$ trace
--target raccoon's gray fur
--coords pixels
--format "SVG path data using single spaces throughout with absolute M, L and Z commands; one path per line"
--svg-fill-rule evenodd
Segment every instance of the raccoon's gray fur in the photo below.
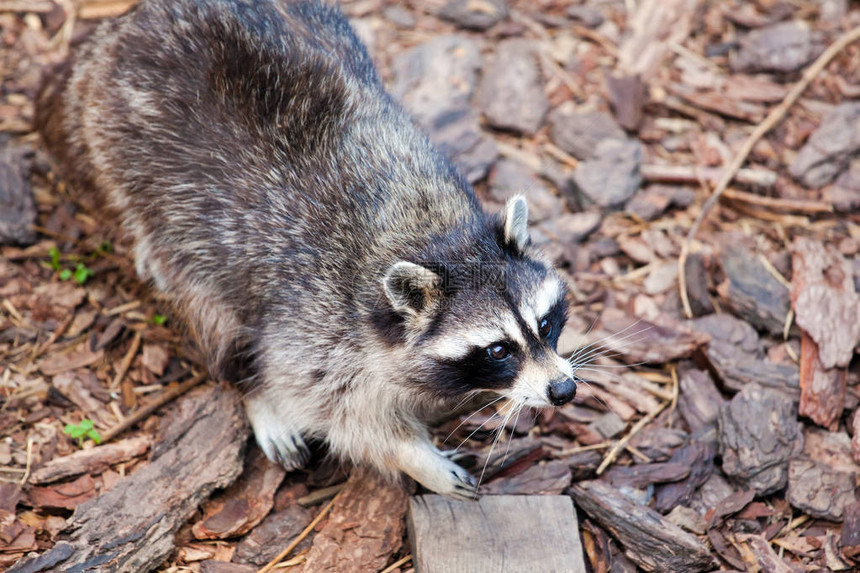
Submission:
M 365 49 L 337 8 L 311 1 L 263 0 L 146 0 L 127 16 L 101 26 L 75 53 L 67 70 L 48 79 L 39 97 L 38 124 L 44 138 L 70 179 L 99 190 L 133 239 L 137 272 L 171 297 L 198 339 L 213 374 L 230 377 L 236 363 L 244 367 L 247 410 L 259 443 L 268 456 L 293 469 L 307 461 L 305 438 L 324 439 L 335 454 L 394 475 L 400 469 L 433 491 L 461 498 L 474 494 L 474 480 L 430 443 L 423 419 L 432 409 L 456 403 L 477 390 L 494 390 L 522 405 L 541 407 L 567 402 L 576 391 L 571 366 L 554 352 L 565 318 L 565 284 L 529 244 L 526 202 L 518 196 L 498 215 L 484 214 L 470 186 L 386 94 Z

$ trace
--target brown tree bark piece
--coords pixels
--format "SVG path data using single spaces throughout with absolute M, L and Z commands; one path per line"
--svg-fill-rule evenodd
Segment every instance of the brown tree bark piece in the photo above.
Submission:
M 225 487 L 234 481 L 241 471 L 242 455 L 248 432 L 240 397 L 235 389 L 220 385 L 189 395 L 172 412 L 176 415 L 162 423 L 172 426 L 177 424 L 187 428 L 185 432 L 175 437 L 175 442 L 147 465 L 116 485 L 104 495 L 79 506 L 55 546 L 41 555 L 27 558 L 11 568 L 10 573 L 108 569 L 118 572 L 139 573 L 149 571 L 160 565 L 173 549 L 175 531 L 197 510 L 198 504 L 217 488 Z
M 752 325 L 776 335 L 782 334 L 788 313 L 791 307 L 789 290 L 776 278 L 754 254 L 738 246 L 729 246 L 722 254 L 720 261 L 727 280 L 717 288 L 720 295 L 736 315 L 746 320 Z
M 860 343 L 860 296 L 855 290 L 851 265 L 835 248 L 826 248 L 823 244 L 804 237 L 797 237 L 792 247 L 793 254 L 792 263 L 793 271 L 791 297 L 797 324 L 815 340 L 819 347 L 819 359 L 825 369 L 846 366 L 853 356 L 855 347 Z
M 672 42 L 682 43 L 689 34 L 700 0 L 673 0 L 669 1 L 649 0 L 637 4 L 635 12 L 630 16 L 627 23 L 630 33 L 625 35 L 625 39 L 619 47 L 619 55 L 616 70 L 627 75 L 638 75 L 646 85 L 660 68 Z
M 486 573 L 504 571 L 562 571 L 572 573 L 586 573 L 576 514 L 570 498 L 566 496 L 485 496 L 474 502 L 449 500 L 437 495 L 414 496 L 410 501 L 409 532 L 416 572 L 425 573 Z
M 605 476 L 615 488 L 630 487 L 640 489 L 656 483 L 675 482 L 686 478 L 690 473 L 691 467 L 684 464 L 672 462 L 665 462 L 661 463 L 639 464 L 628 466 L 612 466 Z
M 295 504 L 279 511 L 271 513 L 238 544 L 233 559 L 237 563 L 249 563 L 259 567 L 267 564 L 284 549 L 285 544 L 297 536 L 313 519 L 312 511 Z M 298 553 L 311 544 L 311 540 L 307 538 L 294 549 Z
M 818 344 L 804 331 L 801 338 L 800 379 L 801 392 L 799 408 L 799 414 L 809 417 L 818 425 L 835 430 L 843 411 L 845 401 L 846 385 L 846 379 L 845 370 L 838 368 L 825 369 L 821 363 Z
M 41 372 L 46 375 L 51 376 L 72 370 L 92 365 L 99 361 L 105 356 L 103 350 L 95 351 L 91 351 L 82 344 L 79 348 L 71 352 L 52 355 L 40 361 L 38 365 Z
M 710 374 L 706 371 L 684 367 L 679 374 L 679 380 L 680 392 L 678 398 L 678 409 L 693 433 L 709 426 L 715 426 L 718 418 L 720 407 L 725 401 L 711 378 Z
M 841 537 L 842 552 L 845 557 L 856 559 L 860 554 L 860 501 L 856 501 L 845 507 L 844 519 Z
M 797 421 L 796 406 L 792 401 L 777 391 L 754 384 L 749 384 L 721 409 L 719 423 L 720 452 L 723 458 L 722 469 L 725 474 L 762 495 L 766 495 L 786 486 L 788 471 L 788 460 L 801 452 L 803 447 L 802 425 Z
M 31 188 L 25 177 L 27 168 L 24 164 L 22 155 L 24 150 L 7 148 L 0 151 L 0 244 L 17 244 L 26 245 L 35 241 L 36 235 L 32 227 L 35 221 L 37 212 Z
M 499 478 L 481 487 L 480 493 L 490 495 L 516 494 L 523 495 L 542 494 L 558 495 L 571 484 L 572 473 L 568 463 L 564 461 L 558 460 L 540 464 L 535 464 L 520 473 Z
M 860 464 L 853 459 L 851 447 L 851 439 L 846 432 L 830 432 L 814 426 L 809 425 L 804 428 L 804 441 L 803 456 L 815 462 L 820 463 L 842 472 L 860 474 Z
M 664 484 L 657 489 L 654 506 L 657 511 L 663 513 L 670 511 L 675 506 L 688 503 L 695 491 L 705 483 L 713 473 L 715 468 L 714 459 L 717 448 L 715 441 L 711 440 L 694 440 L 674 452 L 668 464 L 675 464 L 688 468 L 688 474 L 680 481 Z M 710 432 L 710 437 L 715 435 L 713 428 Z
M 746 534 L 737 534 L 736 539 L 741 544 L 742 552 L 742 556 L 747 566 L 747 571 L 756 570 L 765 571 L 771 573 L 794 573 L 794 569 L 776 554 L 768 541 L 760 535 Z
M 86 450 L 82 450 L 69 455 L 51 460 L 42 467 L 34 471 L 30 477 L 29 482 L 38 485 L 52 483 L 66 478 L 83 474 L 99 474 L 112 465 L 129 460 L 143 454 L 149 447 L 152 439 L 146 435 L 141 435 L 118 442 Z
M 404 517 L 409 496 L 402 485 L 389 483 L 373 472 L 354 469 L 345 488 L 340 494 L 324 527 L 315 537 L 304 566 L 299 569 L 302 573 L 358 573 L 381 570 L 394 552 L 400 548 L 404 527 Z
M 860 463 L 860 407 L 855 410 L 851 423 L 853 431 L 851 442 L 851 449 L 853 458 L 855 462 Z
M 739 391 L 751 384 L 756 384 L 777 390 L 781 393 L 796 400 L 799 395 L 799 370 L 797 366 L 790 364 L 779 364 L 758 358 L 741 350 L 730 343 L 719 340 L 713 340 L 704 353 L 710 367 L 726 388 L 735 391 Z
M 588 481 L 574 485 L 571 489 L 571 494 L 579 507 L 613 535 L 625 549 L 625 554 L 645 571 L 711 571 L 717 564 L 706 545 L 697 538 L 678 527 L 652 509 L 637 503 L 607 484 L 597 481 Z
M 605 310 L 601 318 L 603 330 L 613 334 L 603 344 L 608 350 L 607 354 L 618 353 L 627 363 L 651 363 L 662 364 L 683 358 L 688 358 L 699 348 L 708 342 L 709 336 L 690 331 L 678 325 L 676 329 L 633 318 L 619 309 L 611 308 Z M 595 333 L 595 338 L 603 337 L 606 333 Z
M 46 509 L 74 509 L 85 502 L 97 497 L 98 493 L 95 480 L 89 475 L 83 475 L 72 481 L 46 486 L 31 486 L 25 492 L 24 503 L 31 506 Z
M 824 464 L 820 464 L 810 460 L 796 459 L 790 461 L 788 476 L 788 501 L 795 507 L 814 517 L 826 519 L 839 522 L 843 519 L 846 507 L 857 499 L 854 492 L 855 486 L 855 474 L 839 471 Z
M 244 535 L 260 522 L 271 510 L 274 504 L 274 494 L 286 474 L 285 469 L 279 464 L 269 461 L 258 447 L 249 448 L 245 461 L 243 474 L 235 483 L 222 493 L 204 504 L 204 515 L 191 529 L 196 539 L 222 539 Z

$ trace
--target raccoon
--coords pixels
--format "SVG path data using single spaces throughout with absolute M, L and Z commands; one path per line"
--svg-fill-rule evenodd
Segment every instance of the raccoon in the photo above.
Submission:
M 510 200 L 499 214 L 485 213 L 470 185 L 387 94 L 367 52 L 337 7 L 312 0 L 145 0 L 131 12 L 101 26 L 75 50 L 64 71 L 48 76 L 38 97 L 37 127 L 66 177 L 77 185 L 95 187 L 131 238 L 137 274 L 170 298 L 204 351 L 209 372 L 224 379 L 239 376 L 255 438 L 267 456 L 289 469 L 301 468 L 310 456 L 305 440 L 322 440 L 341 459 L 371 466 L 392 477 L 403 471 L 431 491 L 461 499 L 475 495 L 475 479 L 431 443 L 426 421 L 431 414 L 479 392 L 491 391 L 524 406 L 541 408 L 570 402 L 577 390 L 572 366 L 555 351 L 566 317 L 566 283 L 530 243 L 527 206 L 521 195 Z

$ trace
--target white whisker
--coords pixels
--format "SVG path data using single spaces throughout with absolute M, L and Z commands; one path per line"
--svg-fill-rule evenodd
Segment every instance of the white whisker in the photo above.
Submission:
M 493 451 L 505 428 L 509 419 L 513 412 L 513 408 L 511 408 L 504 418 L 498 432 L 494 438 L 491 444 L 490 450 L 488 454 L 479 477 L 475 491 L 475 496 L 477 499 L 478 492 L 484 476 L 488 464 L 492 456 Z
M 492 406 L 506 397 L 502 395 L 487 404 L 482 406 L 476 410 L 467 417 L 462 420 L 446 437 L 441 444 L 446 444 L 449 438 L 464 424 L 480 412 L 485 409 Z

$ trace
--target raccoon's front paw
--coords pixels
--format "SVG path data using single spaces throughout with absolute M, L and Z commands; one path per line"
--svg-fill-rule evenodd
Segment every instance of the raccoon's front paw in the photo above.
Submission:
M 275 416 L 266 404 L 254 403 L 248 401 L 247 410 L 257 442 L 269 460 L 279 463 L 289 472 L 304 467 L 310 458 L 310 452 L 299 432 L 284 423 L 282 417 Z
M 268 458 L 272 461 L 279 463 L 288 471 L 292 471 L 300 469 L 306 465 L 310 458 L 310 452 L 302 437 L 297 433 L 286 430 L 278 434 L 264 437 L 256 436 L 258 443 Z
M 412 448 L 400 456 L 401 469 L 426 488 L 441 495 L 461 500 L 473 500 L 477 498 L 477 485 L 475 479 L 463 468 L 451 461 L 440 452 L 428 444 L 426 447 Z

